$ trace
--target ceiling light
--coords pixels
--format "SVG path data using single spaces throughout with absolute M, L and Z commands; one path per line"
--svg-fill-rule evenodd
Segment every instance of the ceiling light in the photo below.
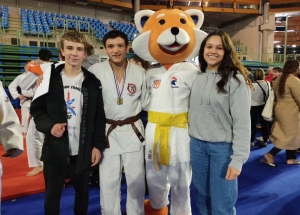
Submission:
M 111 8 L 111 10 L 120 12 L 121 11 L 123 10 L 120 8 Z
M 74 3 L 81 5 L 85 5 L 85 7 L 88 3 L 87 2 L 83 2 L 77 1 Z

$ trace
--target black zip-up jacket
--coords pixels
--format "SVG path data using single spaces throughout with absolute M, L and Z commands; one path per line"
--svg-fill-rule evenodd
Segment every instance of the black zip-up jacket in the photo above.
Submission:
M 58 138 L 52 135 L 51 132 L 52 127 L 57 123 L 67 123 L 67 112 L 66 103 L 64 97 L 64 91 L 61 74 L 60 74 L 65 64 L 58 65 L 55 69 L 54 63 L 51 68 L 51 74 L 48 93 L 37 98 L 33 101 L 30 108 L 30 112 L 33 117 L 37 130 L 45 134 L 45 137 L 42 152 L 41 160 L 45 162 L 69 162 L 69 141 L 67 127 L 62 137 Z M 105 117 L 102 94 L 102 87 L 100 81 L 95 76 L 95 75 L 83 68 L 84 80 L 82 84 L 83 103 L 80 130 L 80 134 L 79 149 L 77 161 L 77 173 L 91 167 L 91 153 L 94 146 L 102 152 L 105 148 Z

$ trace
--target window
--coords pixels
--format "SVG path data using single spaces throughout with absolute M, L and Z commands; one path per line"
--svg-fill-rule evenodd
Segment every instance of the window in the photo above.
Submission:
M 37 44 L 37 41 L 29 41 L 29 46 L 37 46 L 38 42 Z
M 55 42 L 40 42 L 40 46 L 42 47 L 56 47 L 56 46 Z M 48 43 L 48 46 L 47 45 Z
M 15 38 L 11 38 L 11 45 L 19 45 L 20 43 L 19 39 Z

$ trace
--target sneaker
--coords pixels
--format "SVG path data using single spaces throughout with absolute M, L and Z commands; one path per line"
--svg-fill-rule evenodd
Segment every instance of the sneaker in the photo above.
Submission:
M 250 142 L 250 147 L 254 147 L 255 143 L 254 145 L 254 142 Z
M 259 141 L 263 141 L 263 137 L 261 136 L 259 137 L 257 137 L 256 140 Z
M 263 147 L 267 147 L 267 142 L 260 142 L 260 146 Z

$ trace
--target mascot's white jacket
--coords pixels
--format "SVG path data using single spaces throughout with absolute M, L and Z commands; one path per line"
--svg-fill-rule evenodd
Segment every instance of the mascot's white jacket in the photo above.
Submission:
M 150 95 L 150 104 L 148 108 L 148 124 L 146 130 L 146 159 L 153 159 L 157 170 L 159 164 L 167 166 L 170 164 L 189 161 L 190 157 L 189 152 L 189 140 L 187 121 L 187 113 L 191 88 L 199 69 L 191 63 L 184 61 L 197 56 L 202 40 L 206 37 L 206 33 L 200 30 L 204 18 L 202 12 L 194 9 L 183 11 L 175 10 L 161 10 L 156 12 L 149 10 L 145 10 L 138 12 L 135 16 L 135 23 L 141 34 L 133 42 L 132 46 L 135 53 L 145 60 L 150 61 L 159 62 L 159 65 L 154 66 L 148 70 L 146 76 L 147 88 Z M 144 18 L 148 18 L 145 23 L 143 23 Z

